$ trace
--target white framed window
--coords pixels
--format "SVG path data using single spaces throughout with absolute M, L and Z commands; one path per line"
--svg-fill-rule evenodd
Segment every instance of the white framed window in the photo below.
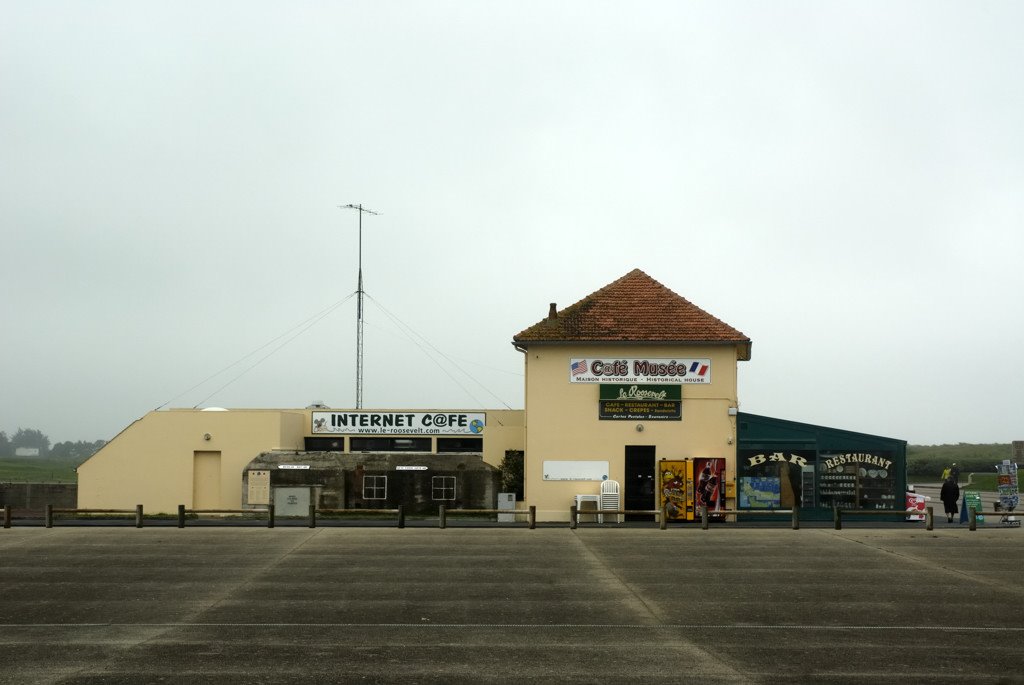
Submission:
M 386 499 L 387 495 L 387 476 L 379 475 L 364 475 L 363 480 L 363 499 Z
M 454 500 L 456 489 L 456 478 L 453 476 L 434 476 L 432 479 L 432 500 Z

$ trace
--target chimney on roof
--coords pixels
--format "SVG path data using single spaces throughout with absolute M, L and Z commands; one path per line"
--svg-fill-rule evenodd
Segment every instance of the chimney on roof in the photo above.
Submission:
M 547 319 L 557 319 L 557 312 L 556 303 L 550 303 L 548 316 Z

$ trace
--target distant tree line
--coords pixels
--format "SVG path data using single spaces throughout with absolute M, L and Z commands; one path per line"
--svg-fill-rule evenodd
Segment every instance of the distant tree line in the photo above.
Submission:
M 89 441 L 69 441 L 61 442 L 51 445 L 49 437 L 39 430 L 19 428 L 10 438 L 5 431 L 0 431 L 0 458 L 7 458 L 14 457 L 19 448 L 39 449 L 39 456 L 57 460 L 81 463 L 101 448 L 107 442 L 103 440 Z

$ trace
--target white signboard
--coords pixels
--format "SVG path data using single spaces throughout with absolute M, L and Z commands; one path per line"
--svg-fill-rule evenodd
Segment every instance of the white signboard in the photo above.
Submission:
M 711 360 L 706 358 L 671 359 L 667 358 L 630 358 L 622 359 L 596 358 L 571 358 L 569 365 L 569 379 L 571 383 L 654 383 L 677 384 L 690 383 L 711 384 Z
M 313 411 L 312 416 L 312 431 L 315 435 L 324 433 L 370 435 L 482 435 L 486 422 L 486 413 L 435 412 L 427 413 L 358 411 L 348 412 L 326 411 Z
M 543 479 L 549 481 L 603 481 L 608 479 L 609 467 L 609 461 L 558 460 L 544 460 L 543 465 Z
M 396 471 L 423 471 L 428 470 L 428 466 L 410 465 L 400 465 L 396 466 Z
M 282 469 L 303 470 L 312 468 L 307 464 L 279 464 L 277 468 Z

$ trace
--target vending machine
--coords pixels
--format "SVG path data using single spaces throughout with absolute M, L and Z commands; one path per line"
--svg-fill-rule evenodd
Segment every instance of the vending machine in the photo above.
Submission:
M 698 457 L 690 459 L 660 461 L 658 469 L 659 486 L 658 490 L 659 506 L 665 508 L 668 520 L 681 521 L 693 521 L 699 517 L 700 508 L 706 506 L 711 515 L 725 509 L 725 458 Z
M 681 521 L 694 521 L 693 500 L 693 466 L 690 460 L 660 460 L 658 467 L 658 501 L 659 509 L 666 511 L 666 520 Z

